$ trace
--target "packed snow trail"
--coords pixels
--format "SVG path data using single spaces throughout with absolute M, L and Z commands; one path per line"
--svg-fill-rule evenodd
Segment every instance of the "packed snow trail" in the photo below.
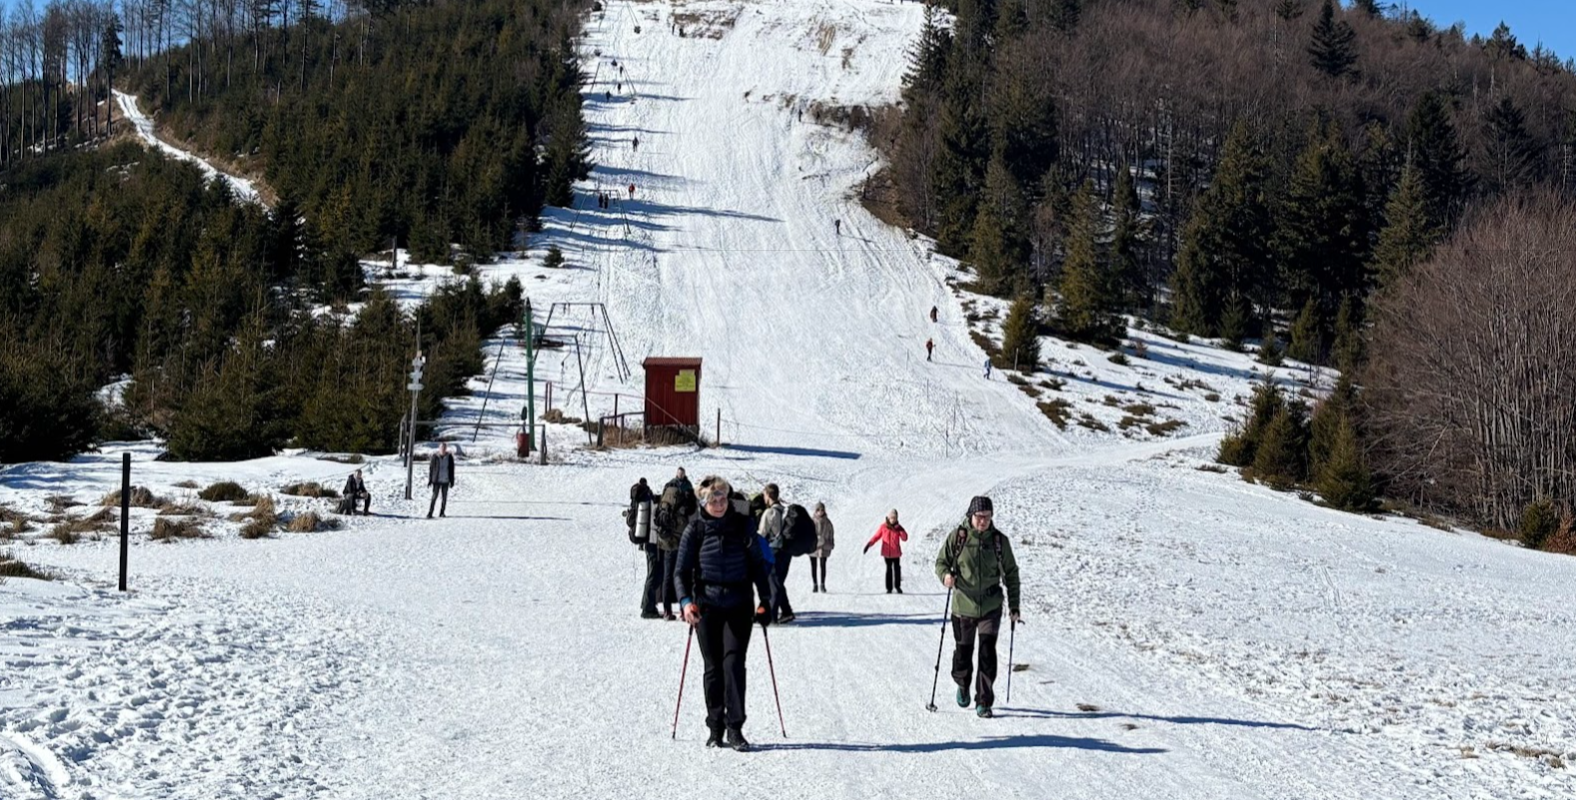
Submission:
M 125 121 L 131 123 L 138 136 L 149 146 L 175 159 L 194 164 L 211 180 L 222 180 L 228 185 L 235 196 L 244 201 L 266 206 L 255 186 L 251 181 L 222 171 L 200 156 L 179 148 L 159 138 L 152 118 L 141 112 L 137 97 L 114 89 L 114 98 L 122 111 Z
M 563 451 L 546 467 L 462 458 L 447 519 L 425 521 L 426 495 L 403 501 L 404 468 L 381 458 L 366 465 L 376 516 L 332 533 L 137 546 L 130 599 L 99 589 L 21 595 L 2 587 L 0 789 L 6 798 L 418 798 L 734 796 L 793 798 L 1411 798 L 1568 797 L 1566 772 L 1491 744 L 1569 753 L 1576 733 L 1567 664 L 1576 647 L 1576 614 L 1567 598 L 1576 563 L 1402 522 L 1344 515 L 1198 468 L 1219 426 L 1170 442 L 1059 433 L 1013 385 L 981 378 L 961 310 L 922 245 L 873 221 L 848 198 L 871 157 L 855 135 L 797 119 L 801 104 L 890 101 L 922 6 L 876 2 L 712 2 L 675 5 L 611 1 L 587 26 L 588 112 L 599 168 L 572 212 L 551 214 L 546 237 L 584 268 L 527 284 L 528 292 L 607 301 L 631 355 L 703 355 L 702 395 L 725 410 L 724 450 Z M 762 750 L 748 755 L 705 750 L 699 658 L 693 655 L 677 742 L 668 738 L 685 636 L 682 625 L 636 618 L 643 564 L 618 516 L 637 476 L 659 487 L 682 464 L 696 477 L 715 471 L 749 488 L 773 479 L 793 502 L 825 500 L 839 529 L 825 594 L 809 594 L 803 559 L 788 580 L 800 618 L 771 636 L 789 739 L 778 736 L 762 640 L 751 643 L 748 735 Z M 1025 624 L 1017 633 L 1013 696 L 989 722 L 951 704 L 951 681 L 941 675 L 937 713 L 926 712 L 944 595 L 929 568 L 941 535 L 975 493 L 990 492 L 1024 569 Z M 892 505 L 909 528 L 903 596 L 881 592 L 882 560 L 858 549 Z M 27 547 L 29 559 L 88 583 L 113 578 L 113 546 Z M 277 488 L 281 458 L 247 465 L 138 465 L 161 492 L 187 477 L 231 470 L 253 489 Z M 31 465 L 15 475 L 33 493 L 68 491 L 86 465 Z M 636 197 L 596 211 L 593 194 L 635 181 Z M 83 496 L 103 495 L 114 465 L 101 457 Z M 299 457 L 300 474 L 342 477 L 345 467 Z M 525 388 L 509 369 L 493 393 L 517 402 Z M 591 352 L 597 388 L 616 388 L 603 353 Z M 938 340 L 937 364 L 921 360 L 929 336 Z

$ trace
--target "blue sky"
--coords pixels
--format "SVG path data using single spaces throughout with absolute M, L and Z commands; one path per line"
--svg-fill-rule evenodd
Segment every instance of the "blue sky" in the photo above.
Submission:
M 1478 33 L 1487 36 L 1502 21 L 1509 25 L 1512 32 L 1529 50 L 1540 41 L 1562 59 L 1576 57 L 1576 3 L 1571 0 L 1499 0 L 1493 3 L 1482 0 L 1405 0 L 1407 6 L 1418 11 L 1444 28 L 1463 21 L 1468 35 Z M 1396 4 L 1402 0 L 1389 0 Z

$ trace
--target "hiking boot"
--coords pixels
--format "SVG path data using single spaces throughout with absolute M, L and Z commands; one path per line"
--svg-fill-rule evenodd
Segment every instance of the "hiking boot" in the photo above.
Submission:
M 992 718 L 994 715 L 991 707 L 981 704 L 976 707 L 976 715 L 980 718 Z
M 903 594 L 903 589 L 902 591 L 901 587 L 895 587 L 895 592 L 899 594 Z
M 640 617 L 643 619 L 657 619 L 661 618 L 661 614 L 654 610 L 645 610 L 641 612 Z
M 677 619 L 677 617 L 674 613 L 670 611 L 666 611 L 662 616 L 663 619 L 667 621 L 673 621 Z
M 793 622 L 796 618 L 794 614 L 789 612 L 780 615 L 777 621 L 777 624 L 785 624 Z
M 704 745 L 709 748 L 724 746 L 724 734 L 722 728 L 714 728 L 710 730 L 709 736 Z
M 724 746 L 739 752 L 749 752 L 752 748 L 751 744 L 742 736 L 742 732 L 737 729 L 727 729 Z
M 963 687 L 958 687 L 956 695 L 956 702 L 959 707 L 966 708 L 970 703 L 971 699 L 967 688 Z

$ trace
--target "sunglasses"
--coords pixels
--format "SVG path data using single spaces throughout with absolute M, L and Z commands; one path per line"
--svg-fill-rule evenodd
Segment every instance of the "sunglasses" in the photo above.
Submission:
M 728 496 L 727 493 L 721 492 L 716 492 L 708 495 L 707 502 L 710 503 L 720 502 L 728 500 Z

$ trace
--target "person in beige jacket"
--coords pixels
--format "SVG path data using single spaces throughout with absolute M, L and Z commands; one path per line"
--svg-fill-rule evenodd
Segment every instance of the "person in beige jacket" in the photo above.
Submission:
M 834 547 L 834 526 L 828 516 L 823 502 L 817 502 L 812 515 L 816 530 L 817 548 L 810 555 L 810 562 L 814 587 L 812 592 L 825 592 L 826 561 Z

